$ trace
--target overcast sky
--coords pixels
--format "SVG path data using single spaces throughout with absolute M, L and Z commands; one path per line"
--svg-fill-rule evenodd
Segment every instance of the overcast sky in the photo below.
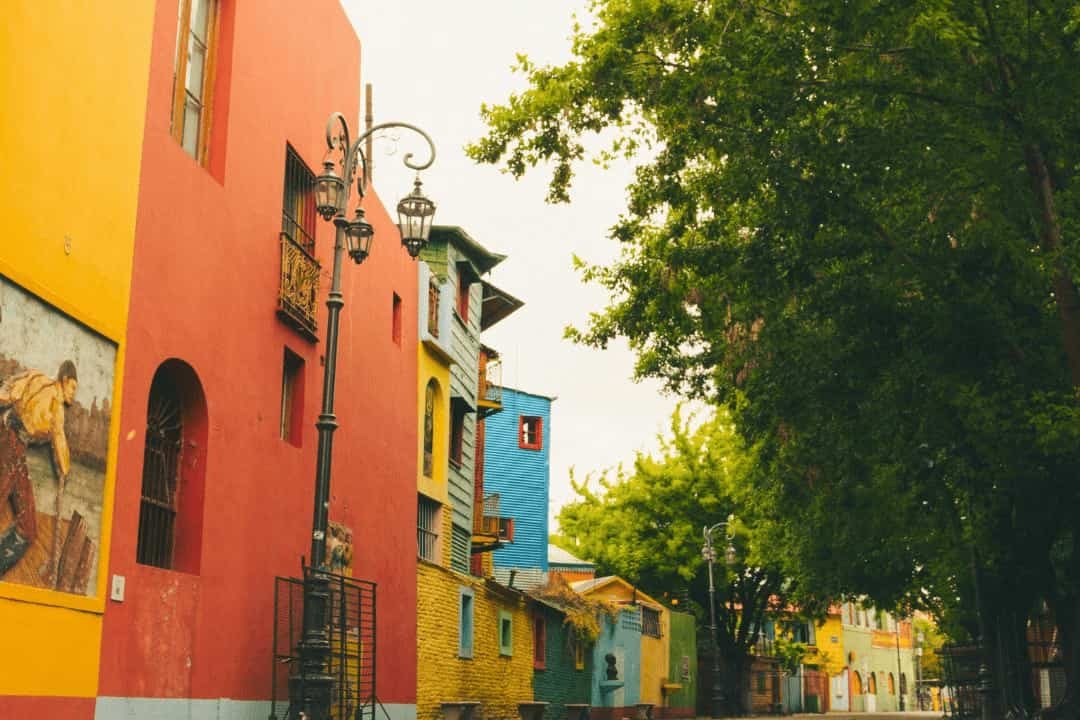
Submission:
M 509 70 L 518 52 L 543 65 L 568 60 L 573 13 L 587 19 L 586 3 L 580 0 L 413 0 L 409 2 L 342 0 L 362 43 L 362 82 L 374 84 L 374 122 L 403 121 L 420 126 L 434 138 L 439 154 L 435 165 L 424 173 L 425 193 L 437 203 L 436 224 L 460 225 L 483 245 L 509 257 L 489 275 L 493 283 L 526 302 L 526 306 L 485 333 L 483 341 L 503 354 L 503 384 L 520 389 L 558 397 L 553 407 L 551 457 L 551 515 L 573 495 L 567 476 L 571 466 L 578 477 L 632 460 L 635 451 L 655 449 L 657 433 L 663 431 L 676 400 L 661 395 L 657 382 L 632 383 L 632 355 L 622 342 L 603 352 L 573 345 L 561 337 L 566 324 L 582 325 L 590 312 L 603 308 L 607 295 L 601 287 L 583 285 L 571 266 L 572 253 L 593 262 L 614 258 L 616 247 L 606 233 L 626 204 L 624 190 L 632 174 L 629 167 L 602 170 L 589 165 L 578 171 L 570 206 L 545 204 L 547 173 L 543 168 L 518 181 L 490 166 L 478 166 L 466 157 L 462 147 L 485 132 L 479 114 L 481 103 L 501 103 L 525 82 Z M 420 152 L 421 146 L 402 132 L 398 142 L 376 142 L 374 184 L 385 204 L 391 208 L 410 188 L 410 176 L 400 163 L 401 152 Z M 397 155 L 385 154 L 397 144 Z

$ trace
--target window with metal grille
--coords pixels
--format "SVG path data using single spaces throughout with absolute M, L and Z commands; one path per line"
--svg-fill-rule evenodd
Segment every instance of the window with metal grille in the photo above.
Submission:
M 317 218 L 313 191 L 315 176 L 292 147 L 287 144 L 283 205 L 282 231 L 309 255 L 313 256 L 316 219 Z
M 178 482 L 183 440 L 183 408 L 181 395 L 168 374 L 159 372 L 152 382 L 148 404 L 137 550 L 137 559 L 139 563 L 168 569 L 172 567 L 175 536 L 175 523 L 177 512 Z
M 418 556 L 434 563 L 437 559 L 438 525 L 440 507 L 439 503 L 422 495 L 418 495 L 417 524 Z
M 660 612 L 652 608 L 642 607 L 642 634 L 656 638 L 661 638 L 661 625 Z

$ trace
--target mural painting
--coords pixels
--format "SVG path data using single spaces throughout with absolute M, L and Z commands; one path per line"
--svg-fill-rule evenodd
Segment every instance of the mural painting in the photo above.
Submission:
M 15 583 L 83 595 L 94 594 L 96 586 L 116 350 L 116 346 L 0 275 L 0 582 Z
M 341 523 L 329 521 L 326 545 L 327 568 L 333 573 L 351 577 L 353 568 L 353 535 L 351 529 Z

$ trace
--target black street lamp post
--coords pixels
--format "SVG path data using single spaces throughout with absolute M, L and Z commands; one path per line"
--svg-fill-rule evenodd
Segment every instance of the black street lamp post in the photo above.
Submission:
M 415 126 L 394 122 L 375 125 L 350 144 L 348 124 L 342 114 L 335 112 L 328 118 L 326 134 L 328 153 L 323 172 L 316 180 L 314 192 L 316 208 L 324 220 L 332 221 L 336 230 L 331 285 L 327 300 L 328 313 L 321 412 L 316 423 L 318 440 L 310 567 L 305 569 L 302 635 L 298 647 L 300 659 L 299 673 L 290 679 L 290 719 L 327 720 L 330 716 L 333 677 L 328 673 L 330 643 L 326 625 L 331 579 L 326 575 L 325 557 L 331 472 L 333 434 L 338 425 L 334 409 L 339 316 L 344 303 L 341 287 L 341 267 L 345 250 L 356 264 L 361 264 L 370 252 L 375 230 L 364 219 L 364 213 L 358 201 L 353 220 L 347 218 L 351 187 L 354 179 L 359 200 L 363 201 L 368 181 L 367 160 L 362 148 L 364 141 L 378 131 L 389 128 L 405 128 L 420 134 L 428 143 L 430 155 L 425 163 L 414 164 L 410 153 L 403 157 L 404 165 L 418 172 L 414 190 L 399 202 L 397 206 L 402 245 L 414 259 L 428 241 L 435 205 L 420 192 L 419 171 L 430 167 L 435 158 L 435 145 L 427 134 Z M 335 170 L 336 165 L 341 168 L 340 176 Z
M 732 542 L 734 535 L 730 527 L 734 520 L 734 516 L 729 516 L 727 521 L 703 528 L 704 543 L 702 554 L 707 563 L 708 571 L 708 588 L 710 607 L 710 630 L 713 647 L 713 655 L 711 701 L 712 718 L 720 718 L 725 700 L 720 670 L 720 654 L 716 614 L 715 592 L 713 564 L 716 558 L 716 551 L 713 545 L 713 536 L 716 531 L 722 528 L 726 530 L 725 537 L 728 543 L 725 553 L 725 561 L 728 566 L 734 565 L 735 558 L 735 549 Z

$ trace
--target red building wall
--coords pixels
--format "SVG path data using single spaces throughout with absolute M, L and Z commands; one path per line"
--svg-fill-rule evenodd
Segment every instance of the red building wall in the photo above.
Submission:
M 209 168 L 199 167 L 169 134 L 178 0 L 157 0 L 137 224 L 110 571 L 126 578 L 126 598 L 106 605 L 99 695 L 104 697 L 269 699 L 275 575 L 299 576 L 301 556 L 309 553 L 316 443 L 314 424 L 321 403 L 323 342 L 310 343 L 276 318 L 280 260 L 279 239 L 287 141 L 317 174 L 325 151 L 324 126 L 330 111 L 343 111 L 356 135 L 359 112 L 359 41 L 337 0 L 311 0 L 302 3 L 223 0 Z M 372 190 L 364 205 L 376 232 L 373 255 L 359 268 L 346 259 L 336 401 L 340 427 L 335 436 L 330 519 L 353 528 L 355 547 L 354 576 L 378 582 L 378 698 L 386 704 L 415 704 L 415 488 L 416 266 L 400 246 L 396 227 Z M 185 462 L 204 462 L 204 507 L 196 573 L 169 571 L 135 563 L 147 401 L 154 371 L 169 358 L 180 358 L 194 370 L 206 398 L 205 448 L 185 448 Z M 283 350 L 287 347 L 304 359 L 303 435 L 299 448 L 279 438 Z M 320 219 L 315 243 L 322 268 L 319 332 L 323 337 L 334 228 Z M 402 300 L 400 344 L 392 339 L 393 294 Z

